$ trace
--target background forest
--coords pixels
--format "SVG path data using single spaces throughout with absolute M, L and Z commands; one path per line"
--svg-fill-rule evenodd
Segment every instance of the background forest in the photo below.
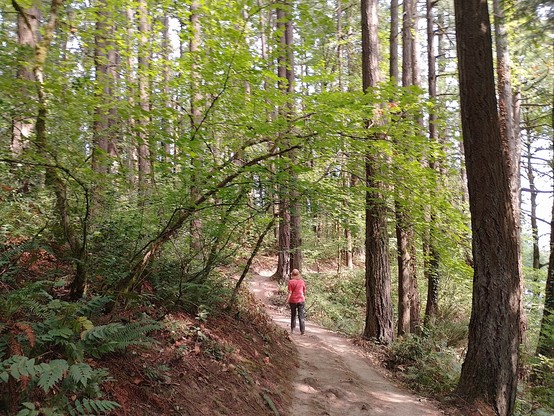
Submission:
M 154 307 L 133 324 L 101 320 L 105 312 L 132 304 L 187 309 L 201 317 L 237 299 L 239 286 L 256 257 L 276 259 L 275 280 L 284 281 L 293 267 L 302 270 L 312 293 L 307 306 L 309 317 L 334 329 L 390 346 L 391 366 L 401 366 L 405 380 L 437 395 L 455 390 L 467 344 L 472 302 L 474 256 L 462 128 L 454 4 L 448 0 L 404 1 L 291 0 L 73 1 L 0 0 L 0 317 L 0 392 L 20 402 L 0 401 L 15 414 L 40 414 L 30 399 L 34 388 L 43 388 L 54 415 L 70 411 L 108 412 L 118 405 L 102 398 L 99 386 L 106 375 L 85 360 L 143 342 L 145 335 L 159 328 Z M 512 174 L 511 184 L 520 228 L 523 322 L 518 400 L 512 414 L 546 414 L 553 411 L 554 331 L 550 311 L 554 310 L 553 189 L 554 5 L 548 0 L 489 1 L 499 113 Z M 224 271 L 230 268 L 242 277 L 231 286 Z M 376 311 L 378 300 L 390 304 L 390 312 Z M 364 17 L 369 4 L 375 7 L 374 22 Z

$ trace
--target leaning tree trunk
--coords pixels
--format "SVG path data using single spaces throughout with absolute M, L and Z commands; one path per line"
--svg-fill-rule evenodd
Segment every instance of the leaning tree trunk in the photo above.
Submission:
M 519 249 L 518 228 L 514 214 L 513 200 L 511 194 L 511 171 L 501 134 L 496 100 L 489 15 L 487 3 L 480 0 L 455 0 L 456 29 L 463 137 L 466 160 L 472 231 L 473 235 L 474 277 L 472 310 L 469 328 L 468 348 L 456 393 L 470 402 L 482 401 L 488 405 L 500 416 L 511 415 L 514 409 L 517 385 L 517 372 L 519 357 L 521 302 L 521 279 L 519 271 Z
M 391 342 L 394 336 L 391 294 L 391 276 L 385 203 L 383 193 L 383 185 L 379 177 L 380 166 L 383 160 L 368 149 L 365 160 L 366 202 L 365 214 L 366 230 L 366 258 L 365 262 L 366 298 L 366 313 L 364 333 L 364 338 L 373 339 L 386 344 Z M 364 93 L 379 84 L 379 54 L 377 0 L 361 0 L 362 18 L 362 77 Z

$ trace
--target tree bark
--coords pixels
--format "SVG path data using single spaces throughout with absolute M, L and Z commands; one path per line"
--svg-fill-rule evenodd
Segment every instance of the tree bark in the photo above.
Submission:
M 138 23 L 139 37 L 138 60 L 138 78 L 139 102 L 141 114 L 138 120 L 138 146 L 137 150 L 138 158 L 138 176 L 139 190 L 143 198 L 147 193 L 151 182 L 152 166 L 148 129 L 149 123 L 150 102 L 149 61 L 150 55 L 148 45 L 148 37 L 150 32 L 150 28 L 147 4 L 146 0 L 140 0 L 138 4 Z
M 532 252 L 532 268 L 536 270 L 540 269 L 540 257 L 539 240 L 537 214 L 537 200 L 538 194 L 535 183 L 535 177 L 532 162 L 532 147 L 529 140 L 526 144 L 527 157 L 526 155 L 526 172 L 529 185 L 530 211 L 531 230 Z
M 429 207 L 429 218 L 428 227 L 424 236 L 423 246 L 424 258 L 424 273 L 428 286 L 427 290 L 426 307 L 424 321 L 425 326 L 432 325 L 438 312 L 439 298 L 439 284 L 440 280 L 439 269 L 439 254 L 435 246 L 434 231 L 434 207 L 431 203 Z M 437 103 L 437 80 L 435 46 L 435 29 L 434 21 L 435 19 L 433 9 L 435 2 L 434 0 L 426 0 L 427 45 L 428 71 L 428 90 L 430 99 Z M 431 109 L 429 113 L 429 142 L 434 143 L 438 142 L 437 115 L 434 109 Z M 440 163 L 434 157 L 429 162 L 429 167 L 440 175 Z M 438 181 L 430 192 L 440 193 Z
M 61 231 L 70 248 L 70 256 L 74 259 L 75 267 L 75 274 L 70 286 L 70 298 L 75 299 L 82 297 L 87 282 L 86 267 L 87 256 L 86 252 L 88 208 L 88 194 L 87 189 L 83 187 L 85 192 L 85 199 L 87 203 L 83 225 L 82 239 L 80 239 L 76 230 L 71 222 L 67 197 L 67 187 L 58 170 L 56 152 L 52 147 L 48 139 L 47 121 L 48 111 L 48 96 L 45 88 L 44 69 L 51 44 L 58 21 L 58 14 L 63 4 L 63 0 L 52 0 L 48 20 L 42 32 L 42 39 L 35 43 L 34 52 L 33 73 L 36 89 L 36 95 L 38 110 L 35 125 L 35 142 L 38 152 L 47 160 L 54 160 L 53 164 L 46 167 L 45 181 L 47 186 L 51 188 L 55 197 L 55 206 Z M 14 0 L 12 4 L 30 30 L 34 27 L 26 13 Z
M 200 130 L 202 121 L 201 103 L 203 98 L 200 88 L 201 84 L 200 63 L 199 55 L 201 42 L 201 37 L 200 2 L 197 0 L 192 0 L 190 7 L 190 32 L 189 51 L 191 55 L 191 71 L 190 82 L 191 96 L 190 100 L 191 122 L 191 146 L 198 154 L 202 153 L 198 150 L 201 144 Z M 191 235 L 191 248 L 196 257 L 201 258 L 203 249 L 202 244 L 202 220 L 196 216 L 192 216 L 190 225 Z M 193 201 L 200 197 L 200 178 L 196 171 L 200 172 L 201 161 L 199 157 L 193 157 L 191 163 L 194 168 L 191 179 L 191 197 Z
M 293 167 L 298 161 L 296 152 L 291 152 L 288 160 L 283 160 L 283 166 L 278 168 L 284 171 L 286 176 L 290 178 L 289 183 L 279 185 L 279 232 L 278 236 L 279 252 L 277 271 L 274 275 L 276 279 L 281 280 L 287 277 L 292 269 L 302 270 L 302 255 L 301 212 L 300 195 L 297 189 L 297 177 Z M 288 131 L 291 130 L 290 122 L 294 113 L 294 97 L 293 99 L 295 80 L 294 64 L 293 37 L 292 4 L 288 1 L 283 1 L 277 4 L 277 28 L 280 33 L 278 64 L 279 89 L 289 97 L 286 104 L 280 111 L 282 117 L 286 118 L 289 123 Z M 279 140 L 284 148 L 288 146 L 287 132 Z
M 39 33 L 38 31 L 40 19 L 40 13 L 37 7 L 34 5 L 26 9 L 20 9 L 17 15 L 17 37 L 19 45 L 28 47 L 32 49 L 36 48 Z M 20 156 L 34 127 L 34 123 L 32 119 L 22 116 L 15 116 L 12 122 L 12 135 L 10 149 L 12 156 L 16 158 Z M 17 75 L 18 79 L 26 83 L 34 81 L 32 65 L 27 64 L 23 64 L 18 68 Z
M 390 343 L 394 338 L 391 293 L 391 276 L 385 204 L 384 198 L 382 193 L 383 185 L 378 177 L 380 162 L 378 155 L 374 155 L 368 151 L 365 160 L 366 200 L 365 216 L 366 228 L 365 259 L 366 303 L 366 313 L 364 333 L 364 337 L 386 344 Z M 378 85 L 380 80 L 377 0 L 361 0 L 362 22 L 362 84 L 364 93 Z
M 456 33 L 460 84 L 462 122 L 471 216 L 474 269 L 472 310 L 469 328 L 468 351 L 462 367 L 457 393 L 470 402 L 481 401 L 489 405 L 499 415 L 511 415 L 514 409 L 517 385 L 517 372 L 519 357 L 521 302 L 521 279 L 519 269 L 519 248 L 518 229 L 514 214 L 513 200 L 511 195 L 510 168 L 501 134 L 496 100 L 489 15 L 487 3 L 480 0 L 455 0 Z
M 419 326 L 419 298 L 416 275 L 414 231 L 414 227 L 407 209 L 396 201 L 395 205 L 398 270 L 398 320 L 397 331 L 400 336 L 417 330 Z M 411 0 L 404 0 L 403 5 L 402 51 L 402 87 L 408 87 L 416 84 L 417 74 L 417 68 L 415 56 L 415 2 Z
M 115 155 L 112 135 L 113 121 L 113 115 L 110 103 L 114 101 L 113 97 L 115 82 L 115 66 L 112 40 L 113 34 L 113 29 L 110 24 L 111 15 L 106 0 L 99 0 L 97 7 L 97 16 L 95 36 L 95 55 L 96 95 L 97 100 L 93 125 L 92 169 L 95 174 L 91 191 L 91 210 L 93 215 L 97 215 L 97 211 L 103 204 L 103 182 L 110 169 L 110 157 Z
M 399 37 L 399 9 L 398 0 L 391 0 L 390 12 L 391 18 L 390 30 L 389 39 L 389 49 L 390 53 L 389 64 L 389 74 L 391 81 L 394 85 L 398 85 L 399 77 L 399 59 L 398 55 L 399 43 L 398 39 Z

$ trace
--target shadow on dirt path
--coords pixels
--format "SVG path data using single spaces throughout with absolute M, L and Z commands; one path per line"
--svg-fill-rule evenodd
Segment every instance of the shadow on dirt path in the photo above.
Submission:
M 376 415 L 397 416 L 436 416 L 446 414 L 430 403 L 396 386 L 372 368 L 362 350 L 353 344 L 346 338 L 306 321 L 306 334 L 302 336 L 298 333 L 290 335 L 299 352 L 299 368 L 293 384 L 295 391 L 290 415 L 317 416 L 372 416 Z M 268 277 L 253 273 L 249 280 L 249 289 L 257 298 L 265 304 L 267 312 L 277 324 L 287 330 L 290 326 L 289 310 L 284 307 L 278 307 L 270 304 L 269 299 L 278 289 L 277 284 Z

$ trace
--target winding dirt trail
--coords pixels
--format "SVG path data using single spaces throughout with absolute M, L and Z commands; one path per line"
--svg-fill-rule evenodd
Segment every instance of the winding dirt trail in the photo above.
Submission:
M 397 387 L 371 367 L 362 350 L 353 344 L 346 338 L 306 321 L 306 335 L 297 333 L 290 335 L 299 352 L 299 366 L 294 385 L 294 399 L 290 415 L 315 416 L 441 416 L 445 413 L 429 403 L 407 391 Z M 254 274 L 249 281 L 249 288 L 254 295 L 265 304 L 267 312 L 277 324 L 287 330 L 290 326 L 289 310 L 284 307 L 278 307 L 270 304 L 269 299 L 278 289 L 277 284 L 265 276 Z

